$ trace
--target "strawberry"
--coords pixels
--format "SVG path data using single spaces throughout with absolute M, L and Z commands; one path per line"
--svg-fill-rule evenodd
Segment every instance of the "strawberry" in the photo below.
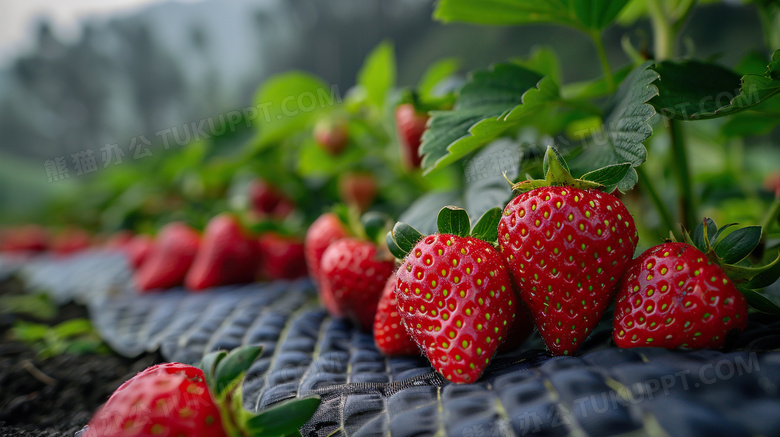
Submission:
M 147 235 L 142 234 L 133 237 L 130 242 L 127 243 L 124 249 L 131 265 L 135 269 L 139 269 L 143 264 L 153 250 L 155 243 L 153 238 Z
M 329 301 L 335 303 L 336 311 L 334 316 L 342 315 L 350 319 L 365 331 L 370 331 L 374 323 L 374 316 L 384 287 L 394 268 L 394 262 L 391 256 L 372 242 L 354 238 L 345 238 L 332 243 L 322 255 L 320 275 L 323 299 L 327 307 Z
M 487 212 L 469 235 L 470 223 L 465 210 L 445 206 L 438 215 L 439 233 L 424 237 L 407 225 L 399 222 L 388 236 L 388 246 L 396 257 L 403 258 L 396 274 L 398 278 L 396 293 L 398 308 L 410 334 L 436 370 L 446 378 L 456 383 L 471 383 L 478 379 L 509 332 L 514 322 L 518 300 L 505 265 L 498 251 L 488 242 L 496 239 L 496 224 L 500 216 L 498 207 Z
M 377 181 L 371 173 L 354 172 L 343 174 L 339 180 L 339 191 L 342 201 L 349 206 L 356 208 L 360 212 L 366 211 L 373 203 L 376 198 L 378 191 Z
M 47 250 L 49 243 L 49 232 L 44 228 L 37 225 L 26 225 L 4 230 L 0 239 L 0 252 L 37 253 Z
M 671 349 L 681 347 L 697 349 L 723 347 L 730 333 L 744 330 L 747 324 L 748 304 L 747 296 L 758 309 L 766 309 L 767 302 L 752 288 L 759 288 L 774 282 L 780 274 L 780 257 L 773 263 L 762 268 L 753 268 L 735 264 L 747 257 L 759 244 L 762 228 L 754 226 L 737 230 L 717 241 L 724 228 L 718 229 L 712 220 L 707 219 L 696 228 L 693 240 L 685 233 L 686 243 L 668 242 L 649 249 L 630 264 L 621 282 L 615 308 L 613 339 L 619 347 L 653 346 Z
M 91 245 L 91 235 L 84 230 L 76 228 L 67 228 L 55 236 L 52 240 L 50 250 L 56 254 L 62 256 L 71 255 L 87 248 Z
M 185 286 L 191 290 L 200 290 L 224 285 L 248 283 L 253 282 L 259 261 L 259 251 L 254 238 L 243 229 L 236 216 L 229 214 L 221 214 L 212 218 L 205 229 L 197 254 L 185 278 Z
M 419 150 L 421 142 L 421 138 L 426 128 L 426 125 L 429 118 L 427 114 L 418 112 L 413 103 L 405 103 L 395 107 L 394 116 L 403 163 L 409 168 L 419 168 L 422 160 Z
M 374 321 L 374 337 L 376 346 L 379 351 L 388 356 L 403 355 L 418 355 L 420 351 L 417 345 L 407 332 L 405 325 L 399 311 L 395 293 L 397 282 L 398 281 L 394 273 L 387 281 L 378 305 Z
M 165 226 L 161 231 L 157 241 L 147 258 L 134 276 L 134 281 L 138 289 L 143 292 L 158 289 L 166 289 L 182 284 L 188 271 L 196 256 L 200 242 L 200 237 L 197 232 L 182 222 L 175 222 Z
M 287 217 L 294 210 L 294 203 L 282 192 L 265 181 L 258 179 L 254 179 L 249 186 L 249 197 L 253 213 L 261 218 L 269 217 L 279 219 Z
M 513 351 L 523 344 L 533 332 L 534 328 L 534 324 L 533 319 L 528 311 L 523 305 L 519 305 L 516 309 L 516 315 L 507 335 L 505 340 L 497 350 L 498 353 L 503 353 Z
M 246 346 L 235 350 L 229 354 L 223 351 L 207 355 L 201 364 L 204 370 L 183 363 L 169 363 L 159 364 L 146 369 L 121 385 L 91 419 L 84 433 L 83 437 L 118 437 L 177 436 L 200 437 L 283 435 L 294 433 L 310 418 L 319 405 L 321 399 L 313 397 L 282 402 L 256 415 L 241 409 L 241 385 L 245 373 L 262 351 L 262 347 Z
M 343 120 L 333 119 L 320 119 L 315 125 L 313 133 L 314 139 L 317 145 L 327 153 L 334 156 L 339 155 L 345 149 L 348 144 L 348 137 L 347 124 Z
M 121 230 L 111 235 L 104 243 L 105 247 L 119 250 L 123 250 L 133 239 L 133 233 L 127 230 Z
M 615 197 L 592 188 L 601 185 L 585 180 L 574 180 L 558 153 L 549 148 L 545 161 L 547 179 L 543 181 L 524 181 L 512 188 L 527 190 L 510 201 L 504 211 L 498 227 L 500 249 L 522 298 L 529 308 L 539 331 L 553 355 L 566 355 L 574 353 L 596 325 L 611 302 L 626 266 L 632 259 L 638 238 L 633 219 L 621 202 Z
M 325 213 L 313 222 L 307 231 L 304 242 L 304 253 L 308 270 L 315 284 L 319 285 L 320 296 L 325 306 L 329 313 L 335 316 L 340 316 L 337 306 L 333 301 L 330 293 L 326 294 L 322 293 L 320 274 L 320 262 L 325 251 L 330 244 L 343 238 L 350 236 L 350 232 L 335 213 Z
M 286 279 L 294 279 L 306 276 L 308 272 L 304 255 L 304 245 L 298 238 L 284 236 L 274 232 L 269 232 L 262 235 L 258 241 L 259 250 L 261 255 L 261 277 L 273 280 Z

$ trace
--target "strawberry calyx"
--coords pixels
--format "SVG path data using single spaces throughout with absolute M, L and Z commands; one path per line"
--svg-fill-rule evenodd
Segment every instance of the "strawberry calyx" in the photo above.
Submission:
M 780 306 L 763 295 L 759 290 L 772 284 L 780 278 L 780 251 L 771 263 L 761 266 L 756 266 L 751 264 L 747 257 L 758 247 L 762 237 L 762 226 L 748 226 L 737 229 L 724 236 L 724 231 L 737 223 L 733 223 L 720 227 L 711 219 L 705 217 L 691 235 L 683 229 L 682 233 L 684 242 L 694 246 L 706 255 L 709 261 L 720 266 L 741 293 L 742 292 L 750 306 L 759 311 L 780 316 Z
M 445 206 L 439 212 L 437 218 L 437 226 L 440 234 L 449 234 L 464 237 L 470 236 L 484 241 L 495 247 L 498 241 L 498 224 L 501 218 L 501 208 L 492 208 L 484 213 L 472 228 L 470 219 L 467 212 L 462 208 L 455 206 Z M 386 234 L 386 240 L 389 251 L 398 259 L 404 259 L 419 241 L 423 239 L 424 235 L 406 223 L 397 222 L 391 231 Z
M 596 189 L 606 192 L 613 192 L 618 184 L 625 176 L 631 168 L 631 162 L 610 165 L 584 174 L 579 178 L 574 178 L 568 165 L 557 149 L 549 145 L 544 157 L 542 169 L 545 179 L 533 179 L 528 176 L 527 180 L 514 183 L 507 178 L 507 182 L 511 184 L 514 191 L 518 193 L 526 192 L 538 188 L 550 186 L 569 186 L 583 190 Z
M 386 214 L 374 211 L 369 211 L 362 215 L 358 209 L 354 207 L 338 204 L 333 208 L 333 212 L 338 218 L 348 231 L 350 235 L 364 241 L 368 241 L 379 247 L 384 247 L 385 243 L 383 237 L 392 226 L 392 219 Z
M 284 436 L 297 433 L 299 428 L 309 420 L 320 404 L 320 398 L 316 396 L 290 400 L 279 403 L 256 414 L 243 409 L 242 404 L 242 384 L 245 374 L 263 351 L 263 346 L 243 346 L 230 352 L 222 351 L 213 352 L 205 356 L 200 364 L 213 399 L 219 410 L 224 430 L 227 435 L 238 437 L 275 436 Z

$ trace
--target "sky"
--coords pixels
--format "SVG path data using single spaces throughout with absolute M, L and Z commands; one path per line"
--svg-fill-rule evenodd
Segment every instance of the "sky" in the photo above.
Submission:
M 79 35 L 80 23 L 88 18 L 104 18 L 117 15 L 130 14 L 150 4 L 162 2 L 166 0 L 4 0 L 0 0 L 0 64 L 5 63 L 8 58 L 28 50 L 33 42 L 32 33 L 41 17 L 47 17 L 53 28 L 56 35 L 67 40 L 75 39 Z M 190 2 L 196 0 L 175 0 L 182 2 Z

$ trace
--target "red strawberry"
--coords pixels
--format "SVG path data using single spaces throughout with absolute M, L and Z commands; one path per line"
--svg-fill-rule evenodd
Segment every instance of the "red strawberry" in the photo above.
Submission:
M 52 240 L 50 249 L 55 253 L 62 256 L 73 254 L 85 249 L 91 245 L 91 235 L 82 229 L 74 228 L 68 228 L 63 231 L 54 237 Z
M 253 212 L 261 218 L 269 217 L 276 218 L 283 218 L 289 215 L 295 207 L 293 203 L 283 192 L 262 180 L 256 179 L 251 182 L 249 189 L 249 197 Z
M 500 249 L 519 291 L 520 296 L 529 308 L 539 331 L 553 355 L 565 355 L 574 353 L 596 325 L 613 299 L 626 265 L 631 261 L 638 238 L 633 220 L 623 204 L 613 196 L 593 189 L 583 189 L 565 186 L 542 186 L 523 193 L 516 197 L 506 206 L 498 228 Z M 552 156 L 548 180 L 520 183 L 514 188 L 521 188 L 525 185 L 549 184 L 553 175 L 563 174 L 574 183 L 585 183 L 585 181 L 574 181 L 553 152 L 548 151 L 548 157 Z
M 353 238 L 345 238 L 332 243 L 325 251 L 322 257 L 320 274 L 321 284 L 321 292 L 326 303 L 332 298 L 338 311 L 335 315 L 344 315 L 366 331 L 370 331 L 373 325 L 377 306 L 387 280 L 394 270 L 394 261 L 388 254 L 384 255 L 374 243 Z
M 176 436 L 191 436 L 216 437 L 228 435 L 223 428 L 220 412 L 213 399 L 206 384 L 203 371 L 195 367 L 178 363 L 166 363 L 153 366 L 141 372 L 121 385 L 98 411 L 91 420 L 85 437 Z
M 358 211 L 363 212 L 367 210 L 373 203 L 377 196 L 378 188 L 375 177 L 370 173 L 345 173 L 339 180 L 339 191 L 341 198 L 347 205 L 355 207 Z
M 244 230 L 236 217 L 230 214 L 220 214 L 211 219 L 204 232 L 201 243 L 194 261 L 186 276 L 185 283 L 187 288 L 191 290 L 200 290 L 224 285 L 248 283 L 253 282 L 259 261 L 259 250 L 253 237 Z
M 132 232 L 126 230 L 122 230 L 115 233 L 111 235 L 105 243 L 105 247 L 117 249 L 122 250 L 132 241 L 133 237 Z
M 143 264 L 153 250 L 155 243 L 152 237 L 145 235 L 136 235 L 125 247 L 125 251 L 132 267 L 135 269 L 139 269 Z
M 312 224 L 307 231 L 304 242 L 304 251 L 306 262 L 310 275 L 316 284 L 320 285 L 319 292 L 324 304 L 329 313 L 335 316 L 341 316 L 336 305 L 332 300 L 330 294 L 323 294 L 321 287 L 322 282 L 320 278 L 320 265 L 322 256 L 329 245 L 334 242 L 349 236 L 350 234 L 346 226 L 343 224 L 335 213 L 327 213 L 322 215 L 316 220 Z
M 419 168 L 422 160 L 419 150 L 421 142 L 421 138 L 426 128 L 426 125 L 429 118 L 427 114 L 418 112 L 412 103 L 406 103 L 398 106 L 395 110 L 394 115 L 403 162 L 410 168 Z
M 36 225 L 25 225 L 9 229 L 3 231 L 0 243 L 0 252 L 37 253 L 47 250 L 49 243 L 49 235 L 47 230 L 40 226 Z
M 258 243 L 262 261 L 261 266 L 261 277 L 273 280 L 284 279 L 294 279 L 306 276 L 308 272 L 304 255 L 304 245 L 298 238 L 292 237 L 286 237 L 273 232 L 269 232 L 264 234 L 259 238 Z
M 216 437 L 227 436 L 288 435 L 296 433 L 303 424 L 308 421 L 319 406 L 320 400 L 318 396 L 281 402 L 258 414 L 254 414 L 241 409 L 241 383 L 246 372 L 261 353 L 262 346 L 245 346 L 228 353 L 223 351 L 210 353 L 202 360 L 203 371 L 193 366 L 177 363 L 160 364 L 144 370 L 120 386 L 97 412 L 90 421 L 83 437 L 144 437 L 159 436 Z
M 166 289 L 182 284 L 188 271 L 196 256 L 200 242 L 200 237 L 197 232 L 182 222 L 174 222 L 164 227 L 161 231 L 154 247 L 141 267 L 136 273 L 134 279 L 137 288 L 143 292 L 158 289 Z
M 685 243 L 667 243 L 650 248 L 630 264 L 622 281 L 616 303 L 613 336 L 618 347 L 657 346 L 671 349 L 679 347 L 700 348 L 721 348 L 731 330 L 744 330 L 747 322 L 747 302 L 721 268 L 709 260 L 706 255 L 693 246 Z
M 516 314 L 514 321 L 507 334 L 505 340 L 497 350 L 498 353 L 503 353 L 513 351 L 523 344 L 533 332 L 534 328 L 534 324 L 533 319 L 528 311 L 523 305 L 519 305 L 516 309 Z
M 377 308 L 374 323 L 374 335 L 375 343 L 380 352 L 388 356 L 401 355 L 418 355 L 420 351 L 413 339 L 409 336 L 399 311 L 395 293 L 397 282 L 398 281 L 394 273 L 387 281 Z
M 339 120 L 321 119 L 315 125 L 313 134 L 316 144 L 322 149 L 331 155 L 339 155 L 348 144 L 348 137 L 347 126 L 345 122 Z

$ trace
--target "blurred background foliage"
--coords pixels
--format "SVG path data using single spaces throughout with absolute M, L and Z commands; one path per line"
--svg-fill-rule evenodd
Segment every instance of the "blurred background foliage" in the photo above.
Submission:
M 376 177 L 379 189 L 375 208 L 397 216 L 426 191 L 443 192 L 462 186 L 465 162 L 425 176 L 405 170 L 398 155 L 391 109 L 404 97 L 400 90 L 413 86 L 433 98 L 445 96 L 463 81 L 466 72 L 510 59 L 525 59 L 574 89 L 578 84 L 601 76 L 594 45 L 575 30 L 551 25 L 492 27 L 441 23 L 430 19 L 435 3 L 427 0 L 301 0 L 231 1 L 207 0 L 189 3 L 159 2 L 122 16 L 83 20 L 78 37 L 63 41 L 45 18 L 29 24 L 33 47 L 5 57 L 0 72 L 0 225 L 34 222 L 50 226 L 75 225 L 103 233 L 126 229 L 152 233 L 166 222 L 181 219 L 201 228 L 217 211 L 247 209 L 247 185 L 258 176 L 272 182 L 299 206 L 284 226 L 299 232 L 339 196 L 339 179 L 351 172 L 370 172 Z M 700 211 L 720 222 L 756 223 L 771 198 L 765 182 L 780 170 L 779 98 L 772 99 L 758 116 L 743 115 L 689 124 L 691 165 Z M 766 55 L 777 47 L 770 17 L 778 16 L 776 2 L 708 2 L 694 12 L 683 32 L 683 56 L 714 60 L 743 74 L 766 68 Z M 608 59 L 615 69 L 632 64 L 632 55 L 647 53 L 653 42 L 644 0 L 632 0 L 603 36 Z M 323 119 L 348 123 L 349 145 L 344 153 L 333 157 L 315 145 L 311 134 L 317 122 Z M 666 158 L 647 162 L 646 173 L 656 178 L 662 200 L 674 207 L 673 178 Z M 664 237 L 657 212 L 635 199 L 634 206 L 641 218 L 645 238 Z M 89 149 L 96 160 L 96 171 L 78 176 L 73 155 Z M 648 146 L 654 155 L 669 156 L 669 140 L 659 131 Z M 51 181 L 50 162 L 63 157 L 70 171 L 68 178 Z M 114 144 L 123 152 L 122 164 L 106 160 L 106 146 Z M 315 103 L 285 98 L 309 92 Z M 540 143 L 542 135 L 530 131 L 523 137 Z M 200 123 L 207 135 L 194 133 Z

